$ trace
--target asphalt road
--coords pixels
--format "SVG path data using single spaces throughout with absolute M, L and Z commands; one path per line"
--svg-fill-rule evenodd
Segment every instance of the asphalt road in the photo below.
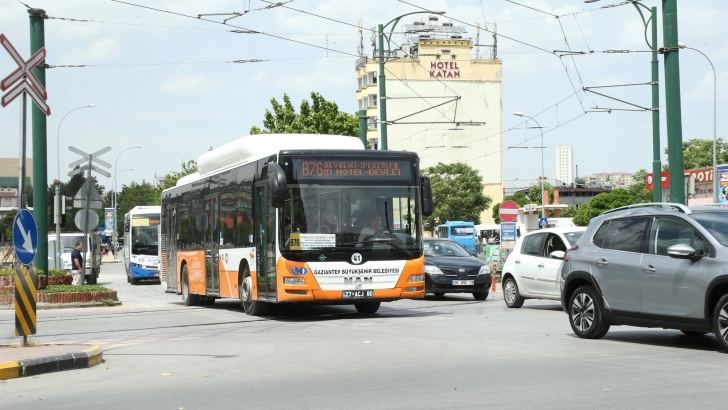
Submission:
M 123 307 L 39 311 L 37 342 L 81 342 L 103 346 L 105 363 L 92 368 L 0 382 L 0 408 L 67 409 L 179 409 L 246 408 L 349 409 L 537 408 L 542 409 L 638 408 L 645 409 L 722 408 L 727 355 L 721 352 L 713 336 L 690 337 L 676 331 L 613 327 L 604 339 L 594 341 L 576 338 L 557 302 L 527 301 L 522 309 L 507 309 L 498 293 L 479 303 L 467 295 L 383 304 L 377 315 L 361 316 L 351 306 L 277 306 L 270 315 L 258 318 L 245 315 L 236 301 L 217 302 L 213 307 L 184 308 L 178 295 L 164 294 L 158 284 L 127 285 L 121 264 L 106 265 L 102 271 L 101 282 L 117 290 Z M 0 311 L 0 344 L 13 343 L 13 311 Z

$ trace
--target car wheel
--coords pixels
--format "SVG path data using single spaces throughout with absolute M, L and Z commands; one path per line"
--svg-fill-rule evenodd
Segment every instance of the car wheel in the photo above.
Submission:
M 187 264 L 182 268 L 182 297 L 184 306 L 194 306 L 199 305 L 199 296 L 195 294 L 191 294 L 189 285 Z M 138 279 L 132 277 L 132 284 L 134 284 L 134 281 Z
M 716 306 L 713 316 L 713 331 L 719 343 L 724 350 L 728 351 L 728 294 L 720 298 Z
M 139 281 L 139 279 L 137 278 L 131 278 L 130 281 L 131 284 L 134 285 L 138 285 Z
M 241 304 L 247 315 L 256 316 L 263 314 L 268 309 L 268 304 L 265 302 L 253 300 L 253 294 L 252 279 L 250 275 L 250 270 L 248 266 L 246 266 L 243 271 L 242 282 L 239 286 L 239 296 L 241 300 Z
M 503 285 L 504 299 L 506 305 L 510 308 L 520 308 L 524 302 L 524 298 L 520 295 L 516 281 L 512 277 L 508 277 Z
M 682 333 L 688 336 L 701 336 L 706 334 L 708 332 L 693 331 L 689 331 L 681 330 Z
M 378 311 L 378 310 L 380 306 L 381 302 L 363 302 L 359 303 L 355 303 L 355 307 L 358 312 L 362 314 L 372 314 Z
M 475 300 L 482 301 L 486 300 L 489 294 L 489 291 L 484 291 L 486 292 L 480 292 L 474 293 L 472 294 Z
M 127 272 L 126 279 L 127 277 L 127 282 L 130 283 L 131 283 L 131 279 L 128 273 Z
M 440 298 L 444 296 L 446 294 L 443 292 L 434 292 L 434 296 L 437 298 Z
M 569 305 L 569 318 L 572 329 L 579 337 L 589 339 L 597 339 L 602 337 L 608 332 L 610 325 L 603 318 L 598 297 L 593 287 L 589 286 L 582 286 L 575 291 L 571 297 Z

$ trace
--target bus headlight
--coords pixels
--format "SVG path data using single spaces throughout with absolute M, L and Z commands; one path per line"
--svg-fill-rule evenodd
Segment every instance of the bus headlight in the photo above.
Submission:
M 437 266 L 429 265 L 425 265 L 425 273 L 435 276 L 438 275 L 444 275 L 444 274 Z
M 481 266 L 478 274 L 481 275 L 486 275 L 491 273 L 490 267 L 488 265 L 485 265 Z
M 304 279 L 302 278 L 284 278 L 284 284 L 287 285 L 304 285 L 305 283 Z
M 425 279 L 423 274 L 420 274 L 416 275 L 411 275 L 408 280 L 408 282 L 421 282 L 425 280 Z

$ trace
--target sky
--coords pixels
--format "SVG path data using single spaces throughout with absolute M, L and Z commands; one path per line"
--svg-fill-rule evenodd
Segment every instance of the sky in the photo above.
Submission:
M 99 157 L 116 168 L 117 187 L 181 170 L 181 163 L 248 134 L 251 126 L 260 126 L 271 99 L 288 94 L 296 106 L 314 90 L 352 114 L 357 110 L 355 68 L 360 37 L 356 25 L 362 19 L 364 49 L 371 56 L 371 33 L 368 29 L 420 8 L 395 0 L 346 1 L 336 0 L 294 0 L 284 5 L 323 17 L 281 7 L 263 9 L 270 4 L 260 0 L 128 0 L 144 8 L 109 0 L 24 0 L 25 5 L 45 9 L 46 64 L 57 67 L 46 70 L 48 100 L 52 113 L 48 118 L 48 182 L 57 177 L 59 139 L 61 180 L 67 180 L 68 164 L 80 158 L 68 150 L 69 144 L 89 153 L 111 145 L 111 151 Z M 650 111 L 587 112 L 593 107 L 634 108 L 581 90 L 585 87 L 642 84 L 628 87 L 603 88 L 598 91 L 646 108 L 651 107 L 650 56 L 644 37 L 644 25 L 634 6 L 614 0 L 586 4 L 581 0 L 448 0 L 417 0 L 418 7 L 447 12 L 440 22 L 455 18 L 454 25 L 479 24 L 499 33 L 498 56 L 503 62 L 504 146 L 541 147 L 539 129 L 512 114 L 515 110 L 536 118 L 544 131 L 544 166 L 549 177 L 553 176 L 557 144 L 572 144 L 579 175 L 652 168 L 652 127 Z M 717 134 L 722 137 L 726 128 L 728 77 L 728 9 L 721 0 L 678 1 L 680 41 L 707 54 L 718 73 Z M 713 73 L 706 57 L 687 49 L 680 52 L 683 139 L 713 138 Z M 29 21 L 26 6 L 15 0 L 0 0 L 0 29 L 25 59 L 29 58 Z M 504 180 L 533 179 L 541 172 L 541 148 L 504 150 Z M 18 157 L 21 103 L 18 99 L 0 111 L 0 157 Z M 18 66 L 0 48 L 0 77 L 5 77 Z M 664 89 L 661 85 L 661 147 L 666 146 Z M 197 16 L 201 14 L 240 13 L 251 10 L 224 25 L 216 23 L 232 16 Z M 560 58 L 550 51 L 571 49 L 588 53 Z M 644 5 L 658 7 L 658 20 L 662 22 L 660 0 L 643 0 Z M 428 17 L 423 14 L 403 18 L 401 24 Z M 493 44 L 489 33 L 481 32 L 481 44 Z M 111 178 L 99 177 L 100 183 L 111 188 Z M 660 56 L 660 79 L 664 79 L 663 60 Z M 395 43 L 403 43 L 404 35 L 396 34 Z M 487 162 L 474 148 L 473 157 Z M 658 23 L 660 48 L 662 44 L 662 26 Z M 241 60 L 267 60 L 259 62 L 232 63 Z M 253 30 L 264 35 L 232 31 Z M 70 110 L 96 103 L 94 108 Z M 608 50 L 643 51 L 612 53 Z M 28 153 L 33 152 L 28 134 Z

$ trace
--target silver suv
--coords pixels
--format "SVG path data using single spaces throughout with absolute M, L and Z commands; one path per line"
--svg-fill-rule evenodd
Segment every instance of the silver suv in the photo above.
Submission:
M 560 282 L 562 307 L 568 314 L 572 330 L 581 338 L 602 338 L 612 325 L 625 325 L 677 329 L 688 335 L 700 335 L 713 332 L 724 350 L 728 350 L 728 207 L 705 206 L 689 207 L 673 204 L 640 204 L 613 210 L 593 219 L 579 241 L 565 253 Z

